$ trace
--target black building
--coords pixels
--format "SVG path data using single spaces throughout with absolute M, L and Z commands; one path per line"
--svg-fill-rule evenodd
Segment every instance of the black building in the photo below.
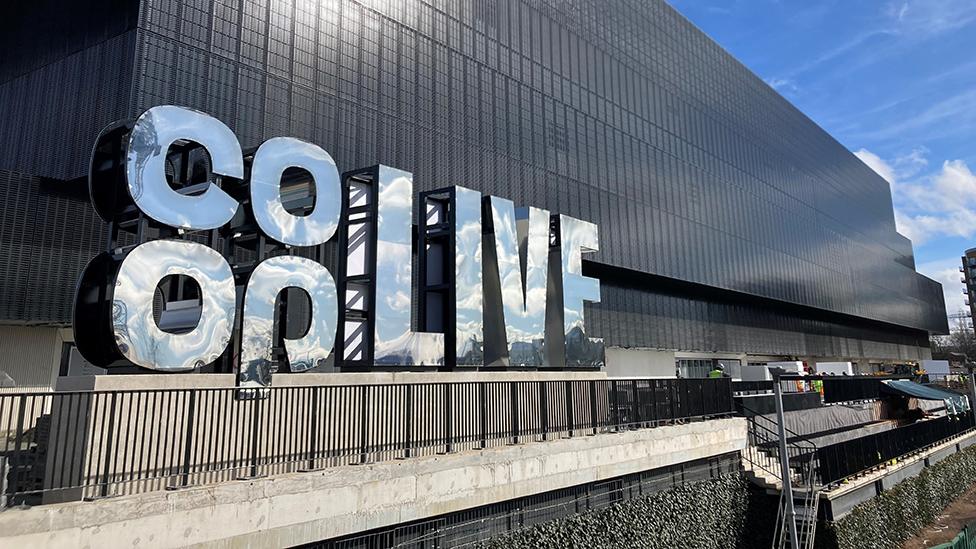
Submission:
M 161 103 L 199 108 L 230 125 L 246 148 L 278 134 L 307 139 L 330 151 L 342 171 L 379 163 L 414 172 L 417 191 L 458 184 L 594 222 L 601 228 L 601 250 L 584 269 L 602 280 L 602 303 L 588 308 L 588 322 L 609 346 L 660 350 L 663 355 L 820 358 L 906 361 L 928 358 L 928 334 L 948 331 L 940 285 L 915 272 L 911 242 L 896 232 L 888 184 L 662 0 L 495 1 L 135 0 L 60 2 L 40 0 L 7 7 L 0 39 L 0 289 L 0 365 L 20 384 L 44 384 L 49 373 L 12 372 L 25 360 L 60 362 L 70 316 L 75 281 L 84 264 L 105 246 L 104 228 L 87 201 L 87 161 L 99 129 Z M 25 358 L 24 340 L 38 352 Z

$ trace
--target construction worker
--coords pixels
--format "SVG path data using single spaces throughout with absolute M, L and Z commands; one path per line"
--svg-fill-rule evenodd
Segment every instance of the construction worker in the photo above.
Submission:
M 724 377 L 724 371 L 721 365 L 716 364 L 713 369 L 709 372 L 708 377 L 711 379 L 720 378 Z
M 819 393 L 822 398 L 824 394 L 823 382 L 821 379 L 813 379 L 811 383 L 813 390 Z

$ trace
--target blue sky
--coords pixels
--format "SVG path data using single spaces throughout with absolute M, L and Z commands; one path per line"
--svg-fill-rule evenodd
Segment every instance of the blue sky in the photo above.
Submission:
M 958 311 L 964 300 L 958 268 L 963 251 L 976 245 L 976 95 L 976 0 L 669 0 L 684 15 L 891 183 L 899 232 L 913 240 L 918 270 L 944 284 L 948 312 Z

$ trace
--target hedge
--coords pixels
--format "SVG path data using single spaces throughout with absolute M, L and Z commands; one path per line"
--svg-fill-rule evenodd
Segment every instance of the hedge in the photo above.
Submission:
M 934 520 L 949 504 L 968 489 L 976 480 L 976 446 L 972 446 L 925 469 L 917 476 L 904 480 L 893 488 L 855 507 L 852 512 L 838 521 L 824 525 L 818 537 L 818 546 L 823 548 L 852 549 L 894 549 Z
M 711 479 L 679 485 L 654 494 L 612 504 L 607 507 L 517 530 L 485 541 L 477 546 L 481 549 L 567 549 L 572 547 L 669 549 L 680 547 L 691 547 L 705 549 L 725 549 L 738 546 L 746 528 L 752 494 L 748 483 L 735 473 Z

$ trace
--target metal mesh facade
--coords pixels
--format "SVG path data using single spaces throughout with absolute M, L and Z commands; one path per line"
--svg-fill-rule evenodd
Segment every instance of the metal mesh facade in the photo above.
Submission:
M 14 121 L 0 128 L 0 169 L 68 180 L 84 175 L 91 142 L 104 124 L 166 102 L 201 109 L 230 125 L 246 148 L 272 136 L 291 135 L 319 144 L 332 154 L 342 170 L 382 163 L 413 172 L 417 192 L 457 184 L 593 222 L 601 229 L 601 249 L 593 262 L 618 268 L 603 271 L 603 303 L 589 308 L 595 332 L 612 344 L 678 349 L 814 355 L 916 358 L 928 332 L 947 330 L 941 286 L 915 272 L 910 242 L 895 231 L 889 186 L 875 173 L 661 0 L 485 1 L 144 0 L 133 25 L 111 24 L 121 32 L 102 40 L 0 83 L 0 118 Z M 17 321 L 65 321 L 64 303 L 27 311 L 2 304 L 0 318 Z M 25 267 L 3 252 L 0 268 L 12 274 Z M 660 291 L 659 280 L 684 280 L 683 290 Z M 83 240 L 100 229 L 88 226 L 72 235 Z M 61 268 L 65 285 L 76 275 L 70 266 Z M 12 214 L 9 202 L 4 207 L 4 231 Z M 53 242 L 30 242 L 22 246 L 54 246 Z

